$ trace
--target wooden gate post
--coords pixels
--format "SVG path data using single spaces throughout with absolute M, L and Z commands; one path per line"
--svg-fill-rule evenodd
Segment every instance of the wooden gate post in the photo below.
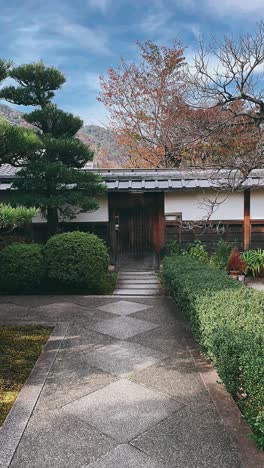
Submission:
M 244 250 L 246 250 L 250 248 L 251 236 L 251 230 L 250 209 L 250 189 L 248 189 L 244 191 L 244 211 L 243 240 L 243 246 Z

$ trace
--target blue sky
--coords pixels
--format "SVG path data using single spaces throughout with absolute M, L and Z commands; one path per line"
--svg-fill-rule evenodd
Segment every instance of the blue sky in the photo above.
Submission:
M 264 14 L 263 0 L 93 0 L 0 0 L 0 58 L 11 58 L 16 64 L 27 63 L 41 59 L 47 64 L 56 66 L 66 74 L 67 81 L 62 90 L 57 94 L 56 101 L 61 108 L 79 114 L 86 123 L 100 124 L 105 122 L 106 114 L 102 105 L 96 101 L 98 90 L 98 75 L 105 74 L 109 66 L 117 67 L 121 55 L 128 60 L 138 60 L 138 52 L 135 42 L 150 39 L 158 43 L 169 45 L 175 37 L 188 47 L 187 54 L 192 54 L 199 36 L 209 39 L 212 34 L 219 37 L 225 33 L 249 32 L 255 29 L 255 24 Z

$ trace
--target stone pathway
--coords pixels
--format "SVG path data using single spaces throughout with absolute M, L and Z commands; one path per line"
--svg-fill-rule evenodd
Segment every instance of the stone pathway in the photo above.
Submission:
M 10 468 L 197 468 L 239 468 L 243 466 L 219 415 L 202 380 L 186 344 L 190 332 L 173 300 L 169 298 L 120 298 L 79 296 L 53 297 L 32 297 L 17 297 L 0 299 L 0 318 L 3 323 L 58 322 L 67 322 L 68 329 L 11 463 Z
M 264 278 L 250 278 L 250 279 L 247 283 L 248 286 L 259 291 L 263 291 L 264 293 Z
M 147 296 L 158 296 L 162 295 L 162 291 L 156 272 L 149 270 L 144 271 L 119 271 L 116 286 L 114 293 L 115 296 L 136 296 L 140 295 Z

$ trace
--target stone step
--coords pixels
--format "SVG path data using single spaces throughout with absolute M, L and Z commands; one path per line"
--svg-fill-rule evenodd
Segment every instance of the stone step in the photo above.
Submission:
M 154 289 L 159 289 L 159 285 L 155 284 L 125 284 L 117 282 L 116 287 L 116 289 L 151 289 L 156 290 Z
M 137 270 L 125 271 L 123 270 L 119 272 L 117 280 L 116 288 L 113 294 L 117 296 L 123 296 L 130 295 L 135 296 L 139 295 L 150 296 L 162 296 L 162 291 L 156 272 L 153 270 L 135 271 Z
M 143 295 L 150 296 L 160 296 L 162 295 L 162 291 L 159 289 L 116 289 L 113 294 L 114 296 L 118 295 L 119 296 L 131 296 L 129 295 L 139 296 Z
M 156 272 L 151 270 L 147 271 L 121 271 L 120 270 L 119 275 L 136 275 L 140 276 L 149 275 L 156 275 Z
M 126 275 L 120 274 L 119 273 L 118 278 L 127 279 L 139 279 L 143 280 L 150 279 L 157 279 L 157 276 L 155 275 L 147 275 L 141 276 L 134 274 Z
M 118 283 L 127 284 L 154 284 L 158 285 L 160 284 L 158 280 L 156 279 L 149 279 L 143 280 L 135 279 L 119 279 L 119 277 L 117 281 Z

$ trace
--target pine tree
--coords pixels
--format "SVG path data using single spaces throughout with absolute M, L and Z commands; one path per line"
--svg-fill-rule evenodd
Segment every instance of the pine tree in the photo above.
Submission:
M 0 119 L 0 165 L 5 163 L 9 163 L 15 165 L 17 160 L 22 158 L 25 153 L 34 152 L 40 147 L 40 141 L 38 137 L 34 132 L 24 128 L 17 127 L 8 123 L 8 122 L 3 119 Z M 0 83 L 6 78 L 7 78 L 9 70 L 11 66 L 11 62 L 5 61 L 0 58 Z
M 93 153 L 85 144 L 74 137 L 83 124 L 82 120 L 78 117 L 59 109 L 52 101 L 56 92 L 65 82 L 65 77 L 60 71 L 52 67 L 47 67 L 41 62 L 19 66 L 11 69 L 9 76 L 16 81 L 17 86 L 7 86 L 0 90 L 0 96 L 9 102 L 26 106 L 36 106 L 35 110 L 24 115 L 24 119 L 36 128 L 41 142 L 41 148 L 33 153 L 24 154 L 16 163 L 20 168 L 15 185 L 18 190 L 16 196 L 20 202 L 28 206 L 36 205 L 47 219 L 48 236 L 52 235 L 58 231 L 59 218 L 66 219 L 72 218 L 82 211 L 90 211 L 97 208 L 96 196 L 100 194 L 104 189 L 100 182 L 99 175 L 83 170 L 85 164 L 93 158 Z
M 0 59 L 0 83 L 7 77 L 8 73 L 9 70 L 11 66 L 11 62 Z

